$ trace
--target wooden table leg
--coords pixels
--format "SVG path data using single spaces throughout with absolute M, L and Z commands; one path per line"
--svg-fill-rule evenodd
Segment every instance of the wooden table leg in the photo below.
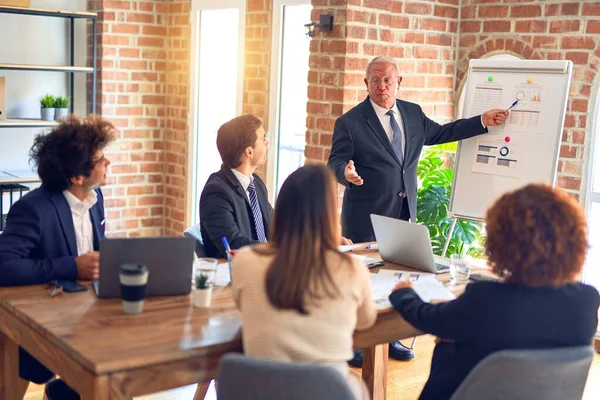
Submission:
M 204 382 L 198 384 L 193 400 L 204 400 L 205 397 L 208 390 L 210 386 L 211 380 Z
M 1 361 L 0 380 L 0 398 L 8 400 L 22 400 L 30 382 L 22 380 L 19 376 L 19 346 L 4 334 L 5 333 L 0 332 L 0 357 Z
M 363 352 L 362 377 L 365 382 L 373 400 L 386 400 L 387 378 L 388 352 L 389 344 L 384 344 L 374 346 L 376 347 L 365 348 Z
M 79 393 L 81 400 L 115 400 L 120 398 L 113 393 L 111 393 L 110 382 L 110 378 L 107 376 L 99 376 L 95 378 L 94 377 L 92 385 L 86 386 L 84 391 Z

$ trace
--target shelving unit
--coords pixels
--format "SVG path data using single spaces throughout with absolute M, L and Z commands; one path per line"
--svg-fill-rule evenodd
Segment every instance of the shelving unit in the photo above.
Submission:
M 96 55 L 97 51 L 96 37 L 97 31 L 97 14 L 89 12 L 79 12 L 60 10 L 52 10 L 6 6 L 0 6 L 0 14 L 13 14 L 46 17 L 65 18 L 69 20 L 69 49 L 70 65 L 41 65 L 0 63 L 0 70 L 4 70 L 61 73 L 69 74 L 70 113 L 73 113 L 75 101 L 74 84 L 74 73 L 92 74 L 92 83 L 90 107 L 88 111 L 92 113 L 96 113 L 97 59 Z M 92 67 L 80 67 L 75 65 L 75 23 L 77 19 L 92 20 Z M 40 119 L 14 119 L 0 120 L 0 128 L 43 128 L 57 125 L 56 121 L 44 121 Z M 27 183 L 39 182 L 39 178 L 31 171 L 2 171 L 0 175 L 0 184 Z

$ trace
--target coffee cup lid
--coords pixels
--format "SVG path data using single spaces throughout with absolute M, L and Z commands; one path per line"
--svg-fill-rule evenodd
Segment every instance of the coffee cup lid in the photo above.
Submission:
M 142 274 L 148 271 L 146 265 L 140 264 L 122 264 L 120 268 L 120 273 L 121 273 L 125 275 L 135 275 Z

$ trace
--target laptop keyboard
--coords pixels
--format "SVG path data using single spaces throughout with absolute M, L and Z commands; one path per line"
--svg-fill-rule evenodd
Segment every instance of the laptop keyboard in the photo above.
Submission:
M 436 263 L 436 274 L 444 273 L 449 272 L 450 267 L 447 265 L 439 263 Z

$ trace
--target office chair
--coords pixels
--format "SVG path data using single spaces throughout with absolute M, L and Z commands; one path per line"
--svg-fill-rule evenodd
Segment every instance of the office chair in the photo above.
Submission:
M 185 237 L 191 238 L 195 239 L 196 243 L 195 250 L 197 257 L 206 257 L 207 255 L 204 247 L 201 233 L 200 224 L 196 224 L 187 228 L 183 233 Z
M 489 400 L 524 400 L 539 399 L 550 400 L 581 399 L 583 394 L 594 352 L 591 346 L 546 349 L 518 350 L 504 350 L 491 354 L 478 363 L 461 384 L 450 400 L 470 400 L 474 399 Z
M 222 400 L 257 400 L 270 399 L 293 400 L 351 400 L 355 398 L 346 380 L 341 373 L 330 367 L 321 365 L 292 363 L 283 362 L 247 357 L 240 354 L 231 353 L 224 356 L 220 362 L 217 377 L 217 399 Z

